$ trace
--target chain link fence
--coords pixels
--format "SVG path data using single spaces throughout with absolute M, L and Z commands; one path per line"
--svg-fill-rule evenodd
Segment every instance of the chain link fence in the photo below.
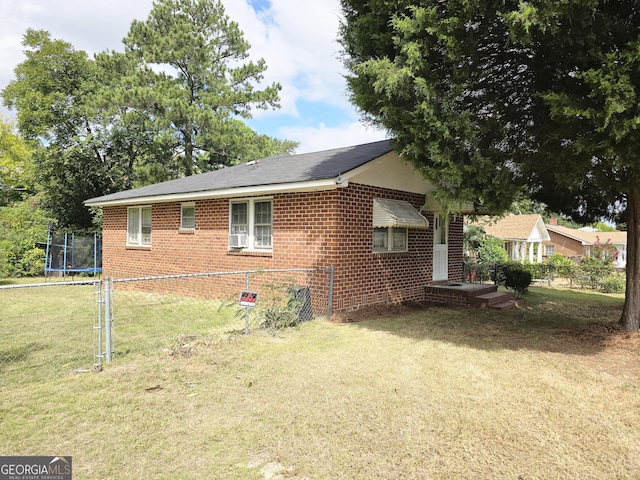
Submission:
M 101 361 L 97 338 L 99 334 L 99 310 L 100 282 L 91 281 L 59 282 L 53 281 L 45 283 L 0 286 L 0 385 L 38 381 L 57 376 L 79 372 L 87 372 L 94 368 L 99 368 Z
M 121 279 L 105 279 L 105 349 L 107 361 L 127 355 L 160 352 L 188 354 L 199 343 L 205 343 L 229 334 L 244 334 L 257 329 L 276 329 L 295 325 L 300 322 L 331 315 L 333 268 L 292 270 L 266 270 L 176 275 Z M 242 291 L 258 294 L 254 307 L 246 307 L 239 305 Z
M 38 381 L 60 375 L 101 369 L 103 362 L 133 354 L 176 352 L 188 355 L 197 344 L 232 334 L 245 334 L 257 329 L 277 329 L 296 325 L 300 322 L 331 315 L 333 268 L 294 270 L 271 270 L 175 275 L 137 278 L 93 280 L 70 282 L 51 281 L 47 283 L 0 286 L 0 385 Z M 258 295 L 247 307 L 239 305 L 242 291 Z

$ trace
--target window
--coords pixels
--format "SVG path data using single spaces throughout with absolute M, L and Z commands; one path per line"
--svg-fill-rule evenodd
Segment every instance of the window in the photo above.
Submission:
M 127 213 L 128 213 L 127 228 L 127 245 L 138 246 L 151 246 L 151 218 L 152 209 L 149 205 L 142 207 L 129 207 Z
M 272 201 L 261 199 L 259 200 L 251 200 L 240 202 L 232 202 L 230 210 L 230 230 L 229 247 L 234 248 L 265 249 L 272 249 L 272 232 L 273 228 L 272 211 Z
M 186 204 L 182 204 L 181 209 L 181 229 L 195 229 L 195 203 L 188 203 Z
M 230 233 L 233 234 L 248 234 L 248 203 L 233 203 L 231 206 L 231 224 Z
M 272 244 L 272 224 L 271 201 L 262 201 L 254 203 L 254 209 L 255 213 L 254 217 L 255 239 L 255 248 L 271 248 Z
M 448 242 L 448 223 L 444 216 L 436 213 L 434 216 L 434 245 L 446 245 Z
M 425 229 L 429 226 L 427 219 L 407 201 L 383 198 L 373 198 L 373 207 L 372 223 L 373 231 L 373 253 L 394 252 L 408 252 L 408 228 Z
M 545 256 L 551 256 L 555 254 L 555 246 L 553 245 L 545 245 L 544 248 L 544 252 Z
M 405 252 L 408 250 L 407 246 L 408 230 L 407 228 L 387 227 L 375 227 L 373 233 L 373 250 L 375 253 L 390 252 Z

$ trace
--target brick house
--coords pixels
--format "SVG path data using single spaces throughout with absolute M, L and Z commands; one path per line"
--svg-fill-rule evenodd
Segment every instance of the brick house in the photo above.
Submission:
M 600 232 L 596 231 L 571 228 L 557 225 L 557 220 L 551 219 L 550 223 L 546 225 L 548 231 L 551 239 L 545 243 L 545 251 L 547 255 L 558 254 L 570 258 L 578 263 L 583 257 L 591 255 L 593 247 L 598 243 L 611 243 L 618 249 L 618 256 L 614 264 L 618 268 L 626 268 L 627 244 L 627 232 L 618 231 L 614 232 Z
M 377 304 L 426 300 L 426 286 L 448 281 L 463 281 L 463 223 L 461 214 L 446 219 L 437 212 L 423 210 L 427 194 L 434 189 L 415 168 L 396 154 L 387 140 L 358 146 L 294 155 L 278 155 L 257 161 L 95 198 L 84 202 L 89 206 L 103 208 L 103 274 L 115 278 L 190 273 L 270 269 L 334 267 L 333 312 L 346 311 Z

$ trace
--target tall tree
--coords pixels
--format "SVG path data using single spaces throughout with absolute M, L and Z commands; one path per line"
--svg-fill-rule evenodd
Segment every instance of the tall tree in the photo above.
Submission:
M 415 161 L 428 178 L 439 187 L 439 194 L 444 203 L 481 200 L 486 208 L 499 211 L 507 209 L 524 180 L 514 165 L 512 152 L 518 148 L 528 148 L 527 124 L 532 106 L 525 87 L 528 80 L 521 66 L 527 62 L 529 51 L 510 42 L 508 27 L 496 8 L 503 1 L 472 2 L 461 0 L 446 1 L 376 0 L 342 0 L 345 18 L 340 31 L 346 67 L 353 73 L 348 79 L 352 100 L 370 120 L 388 129 L 395 138 L 397 147 L 405 157 Z
M 33 158 L 39 183 L 45 194 L 43 203 L 52 213 L 60 226 L 91 227 L 95 217 L 82 203 L 88 198 L 266 156 L 292 151 L 298 144 L 257 134 L 241 121 L 250 117 L 252 108 L 277 107 L 279 86 L 274 84 L 261 91 L 255 88 L 265 69 L 264 61 L 242 63 L 249 48 L 236 24 L 226 17 L 220 3 L 213 0 L 155 2 L 147 22 L 133 22 L 124 53 L 102 51 L 92 59 L 63 40 L 53 39 L 47 31 L 28 29 L 23 40 L 26 58 L 15 70 L 15 78 L 2 92 L 4 105 L 17 110 L 17 123 L 22 136 L 34 146 Z
M 538 117 L 532 130 L 540 145 L 530 161 L 522 166 L 536 187 L 534 194 L 558 205 L 573 216 L 592 217 L 599 214 L 618 216 L 622 212 L 628 228 L 627 236 L 628 242 L 626 296 L 621 321 L 627 330 L 639 330 L 640 324 L 640 138 L 638 131 L 640 124 L 640 6 L 637 1 L 575 0 L 570 2 L 537 0 L 519 5 L 517 10 L 505 15 L 515 39 L 532 48 L 540 67 L 532 72 L 536 77 L 537 93 L 545 108 Z
M 584 220 L 601 215 L 612 215 L 626 208 L 629 227 L 629 252 L 627 268 L 627 295 L 621 320 L 627 330 L 638 330 L 640 317 L 640 256 L 638 240 L 640 224 L 640 194 L 638 144 L 638 93 L 640 89 L 640 15 L 635 1 L 561 0 L 489 0 L 483 3 L 469 0 L 341 0 L 345 18 L 340 31 L 353 102 L 373 121 L 385 127 L 395 135 L 398 150 L 416 163 L 439 188 L 441 197 L 458 201 L 479 199 L 491 210 L 505 210 L 519 192 L 528 192 L 551 209 Z
M 26 59 L 14 69 L 16 77 L 2 92 L 4 105 L 17 110 L 17 123 L 20 133 L 33 147 L 33 161 L 38 182 L 44 193 L 44 206 L 50 210 L 61 226 L 92 227 L 92 214 L 82 203 L 87 198 L 129 187 L 133 173 L 129 159 L 140 155 L 139 149 L 146 150 L 151 142 L 139 132 L 127 130 L 126 140 L 117 141 L 123 129 L 106 110 L 95 105 L 95 96 L 106 74 L 82 51 L 76 51 L 69 42 L 53 39 L 47 31 L 28 29 L 23 40 Z
M 133 76 L 125 77 L 121 97 L 153 106 L 152 114 L 156 124 L 166 131 L 166 138 L 172 138 L 174 151 L 183 176 L 267 155 L 293 150 L 298 144 L 259 136 L 240 120 L 250 118 L 253 108 L 265 109 L 278 106 L 280 85 L 274 83 L 261 90 L 256 88 L 266 69 L 265 60 L 247 61 L 249 46 L 236 22 L 231 22 L 219 0 L 157 0 L 146 21 L 133 21 L 124 42 L 128 55 L 140 64 Z

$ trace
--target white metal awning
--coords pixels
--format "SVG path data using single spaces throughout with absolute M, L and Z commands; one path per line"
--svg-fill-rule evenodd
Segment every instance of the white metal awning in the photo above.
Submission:
M 373 227 L 423 228 L 424 229 L 428 228 L 429 223 L 425 217 L 409 203 L 405 201 L 398 200 L 375 198 L 373 208 Z

